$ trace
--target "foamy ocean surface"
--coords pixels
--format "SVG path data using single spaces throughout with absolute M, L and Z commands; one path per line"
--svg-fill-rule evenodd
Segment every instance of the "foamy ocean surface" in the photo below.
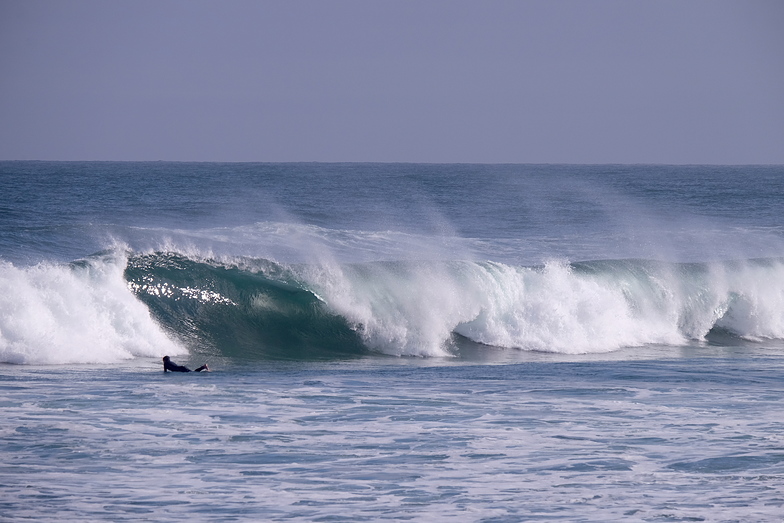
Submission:
M 0 520 L 127 521 L 784 521 L 784 166 L 656 166 L 0 162 Z M 208 362 L 211 373 L 163 373 L 160 357 L 194 368 Z

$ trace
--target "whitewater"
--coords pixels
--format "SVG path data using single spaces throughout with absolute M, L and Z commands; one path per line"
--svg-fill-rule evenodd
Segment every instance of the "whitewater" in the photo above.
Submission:
M 0 401 L 3 406 L 0 481 L 0 518 L 88 520 L 327 520 L 608 521 L 779 521 L 784 510 L 782 424 L 784 328 L 784 169 L 780 166 L 615 166 L 346 164 L 224 164 L 88 162 L 0 162 Z M 164 354 L 193 368 L 209 361 L 211 374 L 164 375 L 160 361 Z

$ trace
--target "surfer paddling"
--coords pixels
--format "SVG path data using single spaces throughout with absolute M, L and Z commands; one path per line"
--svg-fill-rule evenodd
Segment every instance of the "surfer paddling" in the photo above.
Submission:
M 173 372 L 192 372 L 189 368 L 174 363 L 170 360 L 169 356 L 164 356 L 163 359 L 164 372 L 170 371 Z M 209 372 L 209 368 L 207 364 L 205 364 L 200 367 L 194 370 L 194 372 L 198 372 L 205 371 Z

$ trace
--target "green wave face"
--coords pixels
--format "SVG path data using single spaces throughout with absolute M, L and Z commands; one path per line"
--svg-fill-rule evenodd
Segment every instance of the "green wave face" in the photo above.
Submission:
M 251 266 L 226 265 L 212 261 L 197 261 L 178 254 L 165 253 L 131 256 L 124 274 L 129 286 L 164 328 L 200 352 L 217 352 L 230 358 L 315 359 L 359 356 L 368 351 L 345 319 L 330 312 L 320 299 L 282 267 L 266 260 L 253 260 Z

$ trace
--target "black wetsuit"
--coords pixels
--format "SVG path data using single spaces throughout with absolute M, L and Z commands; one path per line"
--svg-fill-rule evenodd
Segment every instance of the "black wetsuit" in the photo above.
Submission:
M 188 368 L 174 363 L 170 360 L 168 356 L 163 357 L 164 372 L 168 371 L 175 372 L 193 372 Z M 200 372 L 203 370 L 208 370 L 207 364 L 203 366 L 196 369 L 195 368 L 195 372 Z

